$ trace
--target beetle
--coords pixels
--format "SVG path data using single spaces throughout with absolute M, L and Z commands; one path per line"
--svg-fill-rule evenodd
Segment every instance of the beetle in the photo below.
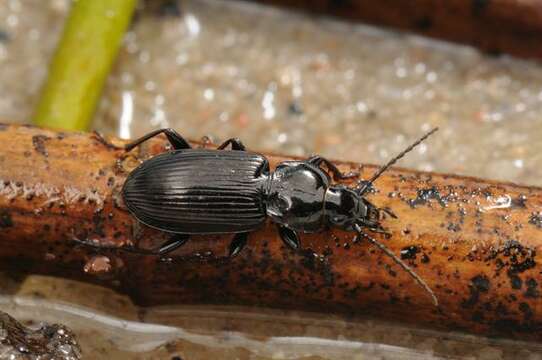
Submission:
M 436 305 L 438 300 L 427 284 L 406 264 L 383 244 L 366 233 L 364 229 L 378 233 L 387 233 L 380 223 L 383 214 L 396 217 L 390 210 L 378 208 L 364 197 L 374 182 L 391 166 L 439 129 L 434 128 L 413 143 L 383 166 L 367 181 L 360 182 L 355 189 L 330 181 L 358 177 L 355 173 L 344 174 L 330 161 L 320 156 L 314 156 L 302 161 L 283 161 L 271 173 L 267 158 L 257 153 L 248 152 L 242 142 L 236 138 L 228 139 L 216 149 L 193 149 L 187 141 L 173 129 L 166 128 L 153 131 L 125 146 L 124 150 L 129 151 L 148 140 L 160 134 L 165 134 L 173 150 L 155 156 L 145 161 L 128 175 L 121 192 L 126 207 L 138 221 L 152 228 L 172 234 L 171 239 L 155 250 L 131 248 L 118 248 L 142 254 L 162 256 L 182 246 L 194 234 L 234 234 L 229 247 L 229 257 L 240 253 L 246 244 L 249 233 L 261 227 L 269 217 L 277 226 L 280 236 L 285 245 L 293 250 L 301 249 L 299 233 L 315 233 L 331 228 L 337 228 L 355 233 L 375 245 L 413 277 L 431 296 Z

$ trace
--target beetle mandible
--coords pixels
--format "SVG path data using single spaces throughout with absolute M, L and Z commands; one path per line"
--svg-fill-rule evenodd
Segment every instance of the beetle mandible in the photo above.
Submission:
M 356 188 L 350 188 L 340 184 L 331 184 L 331 178 L 338 180 L 357 176 L 357 174 L 344 174 L 330 161 L 320 156 L 314 156 L 302 161 L 286 161 L 278 164 L 274 171 L 270 172 L 268 160 L 262 155 L 246 151 L 245 146 L 236 138 L 229 139 L 216 149 L 193 149 L 186 140 L 173 129 L 157 129 L 126 145 L 124 149 L 129 151 L 144 142 L 160 134 L 165 134 L 172 147 L 172 151 L 162 153 L 147 160 L 129 174 L 122 189 L 122 197 L 128 209 L 137 220 L 150 227 L 173 234 L 170 240 L 155 250 L 128 248 L 117 248 L 124 250 L 149 255 L 164 255 L 184 245 L 192 234 L 235 234 L 229 248 L 229 256 L 236 256 L 246 244 L 249 233 L 261 227 L 269 216 L 276 225 L 281 238 L 290 249 L 297 250 L 301 247 L 298 233 L 314 233 L 333 227 L 355 232 L 379 248 L 414 278 L 431 296 L 435 304 L 438 304 L 436 296 L 426 283 L 406 264 L 382 243 L 365 233 L 363 229 L 378 233 L 387 233 L 380 223 L 382 212 L 395 217 L 391 211 L 376 207 L 364 197 L 374 181 L 391 166 L 437 130 L 437 127 L 424 135 L 384 165 L 367 181 L 360 182 Z M 224 150 L 230 145 L 231 151 Z

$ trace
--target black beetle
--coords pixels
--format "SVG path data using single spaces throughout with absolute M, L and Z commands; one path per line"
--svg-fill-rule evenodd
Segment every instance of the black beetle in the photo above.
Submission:
M 407 265 L 384 245 L 364 232 L 363 228 L 376 233 L 387 233 L 380 223 L 383 212 L 395 218 L 391 211 L 375 207 L 364 196 L 376 179 L 392 165 L 437 130 L 435 127 L 379 169 L 368 181 L 360 182 L 357 188 L 349 188 L 343 185 L 331 184 L 331 175 L 336 180 L 354 177 L 358 174 L 344 174 L 328 160 L 317 155 L 303 161 L 284 161 L 271 173 L 265 156 L 245 151 L 244 145 L 236 138 L 229 139 L 216 149 L 192 149 L 188 142 L 173 129 L 158 129 L 126 145 L 124 150 L 128 151 L 159 134 L 164 133 L 171 144 L 173 150 L 156 156 L 144 162 L 129 174 L 122 190 L 122 196 L 127 207 L 136 219 L 147 226 L 173 234 L 172 239 L 155 250 L 127 248 L 120 249 L 148 255 L 164 255 L 182 246 L 192 234 L 235 234 L 229 248 L 229 256 L 236 256 L 247 243 L 248 234 L 262 226 L 268 216 L 277 225 L 279 233 L 284 243 L 293 250 L 301 248 L 298 233 L 314 233 L 333 227 L 355 232 L 381 249 L 415 279 L 432 297 L 436 305 L 437 299 L 426 283 Z M 223 150 L 230 145 L 232 151 Z

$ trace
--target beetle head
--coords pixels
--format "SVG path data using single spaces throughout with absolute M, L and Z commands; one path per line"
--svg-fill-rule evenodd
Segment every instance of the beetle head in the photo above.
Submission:
M 365 223 L 369 220 L 368 217 L 375 217 L 376 222 L 378 219 L 378 209 L 364 199 L 355 191 L 343 185 L 335 185 L 328 188 L 325 200 L 325 211 L 327 219 L 329 225 L 349 231 L 354 231 L 354 224 L 361 221 Z

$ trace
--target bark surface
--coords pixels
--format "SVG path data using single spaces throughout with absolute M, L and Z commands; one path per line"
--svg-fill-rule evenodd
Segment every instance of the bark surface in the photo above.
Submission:
M 385 173 L 376 184 L 376 192 L 367 196 L 376 206 L 391 208 L 398 218 L 386 218 L 381 223 L 393 234 L 389 239 L 372 234 L 407 262 L 434 290 L 440 301 L 439 308 L 433 305 L 429 296 L 411 278 L 380 251 L 366 242 L 353 242 L 354 234 L 335 230 L 302 236 L 302 249 L 298 254 L 283 245 L 274 226 L 270 222 L 250 235 L 247 247 L 234 259 L 225 258 L 232 236 L 193 236 L 190 241 L 165 259 L 111 250 L 98 250 L 73 242 L 77 239 L 112 247 L 130 246 L 153 248 L 169 239 L 169 235 L 140 225 L 123 206 L 120 191 L 127 174 L 142 161 L 168 149 L 164 138 L 151 141 L 128 153 L 110 146 L 95 134 L 53 132 L 33 127 L 0 125 L 0 241 L 0 270 L 47 274 L 99 283 L 129 294 L 138 304 L 231 304 L 292 309 L 359 316 L 370 314 L 389 319 L 443 329 L 457 329 L 479 333 L 542 340 L 541 264 L 542 228 L 542 189 L 465 177 L 413 171 L 396 168 Z M 336 162 L 342 171 L 360 171 L 361 178 L 370 178 L 375 166 Z M 272 168 L 285 157 L 268 155 Z

